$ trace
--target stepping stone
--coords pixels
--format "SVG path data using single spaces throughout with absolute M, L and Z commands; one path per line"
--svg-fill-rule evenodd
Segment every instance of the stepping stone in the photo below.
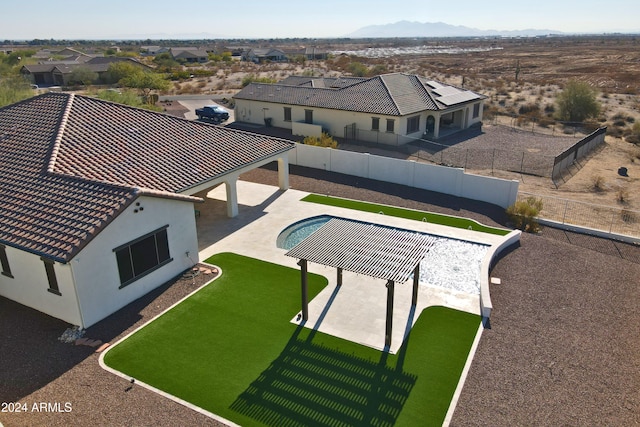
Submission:
M 101 346 L 103 342 L 100 340 L 93 340 L 92 342 L 87 344 L 88 345 L 95 348 L 96 347 Z
M 87 338 L 80 338 L 75 340 L 75 345 L 85 345 L 88 340 Z

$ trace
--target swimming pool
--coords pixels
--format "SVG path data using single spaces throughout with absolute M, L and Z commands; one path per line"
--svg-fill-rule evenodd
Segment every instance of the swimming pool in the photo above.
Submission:
M 481 244 L 424 233 L 434 238 L 435 242 L 428 251 L 420 266 L 420 276 L 419 281 L 421 285 L 438 287 L 470 294 L 480 294 L 480 277 L 481 263 L 489 248 L 489 245 Z M 285 228 L 279 235 L 276 243 L 279 248 L 289 250 L 316 231 L 332 218 L 334 217 L 330 215 L 322 215 L 305 219 L 294 223 Z

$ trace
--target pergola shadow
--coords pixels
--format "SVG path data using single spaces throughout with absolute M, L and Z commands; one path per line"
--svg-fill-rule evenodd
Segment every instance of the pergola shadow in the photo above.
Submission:
M 270 426 L 331 425 L 367 426 L 371 425 L 386 426 L 394 425 L 417 380 L 417 376 L 404 371 L 401 362 L 404 358 L 399 355 L 396 367 L 388 366 L 388 352 L 382 352 L 378 363 L 313 342 L 314 330 L 304 337 L 305 327 L 299 326 L 281 353 L 270 365 L 245 391 L 240 394 L 230 407 L 234 411 Z M 406 342 L 401 352 L 406 351 Z

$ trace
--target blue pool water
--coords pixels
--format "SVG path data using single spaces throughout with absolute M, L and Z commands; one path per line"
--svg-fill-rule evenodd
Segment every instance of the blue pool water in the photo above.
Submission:
M 471 294 L 480 294 L 480 268 L 482 260 L 490 246 L 481 244 L 438 236 L 430 235 L 435 239 L 435 243 L 428 251 L 420 266 L 420 284 L 427 286 L 434 286 Z M 277 247 L 288 250 L 292 248 L 321 227 L 333 217 L 329 215 L 324 215 L 306 219 L 290 225 L 281 232 L 277 239 Z
M 290 250 L 307 237 L 320 228 L 333 217 L 329 215 L 321 215 L 323 216 L 312 217 L 292 224 L 283 230 L 278 237 L 277 242 L 277 247 L 283 249 Z

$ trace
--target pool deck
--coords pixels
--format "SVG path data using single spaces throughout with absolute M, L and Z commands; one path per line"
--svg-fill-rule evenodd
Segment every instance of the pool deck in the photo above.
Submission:
M 309 217 L 326 214 L 439 235 L 490 245 L 499 244 L 505 237 L 406 219 L 301 201 L 308 193 L 296 190 L 281 191 L 276 187 L 242 181 L 238 181 L 239 216 L 232 218 L 226 218 L 224 186 L 219 186 L 201 197 L 206 197 L 205 203 L 196 207 L 200 212 L 197 222 L 201 262 L 216 253 L 231 252 L 299 269 L 296 259 L 284 255 L 288 250 L 276 248 L 276 240 L 280 232 L 292 223 Z M 309 272 L 320 274 L 328 279 L 329 285 L 309 303 L 309 319 L 304 326 L 329 334 L 378 349 L 384 350 L 387 294 L 385 281 L 344 271 L 342 287 L 336 287 L 336 269 L 309 263 Z M 467 294 L 427 285 L 419 285 L 418 304 L 414 310 L 411 305 L 412 285 L 411 281 L 395 286 L 392 342 L 388 351 L 394 353 L 398 351 L 406 335 L 424 308 L 434 305 L 440 305 L 480 315 L 480 296 Z M 292 322 L 296 322 L 297 313 L 292 313 Z M 296 282 L 291 286 L 301 286 Z

